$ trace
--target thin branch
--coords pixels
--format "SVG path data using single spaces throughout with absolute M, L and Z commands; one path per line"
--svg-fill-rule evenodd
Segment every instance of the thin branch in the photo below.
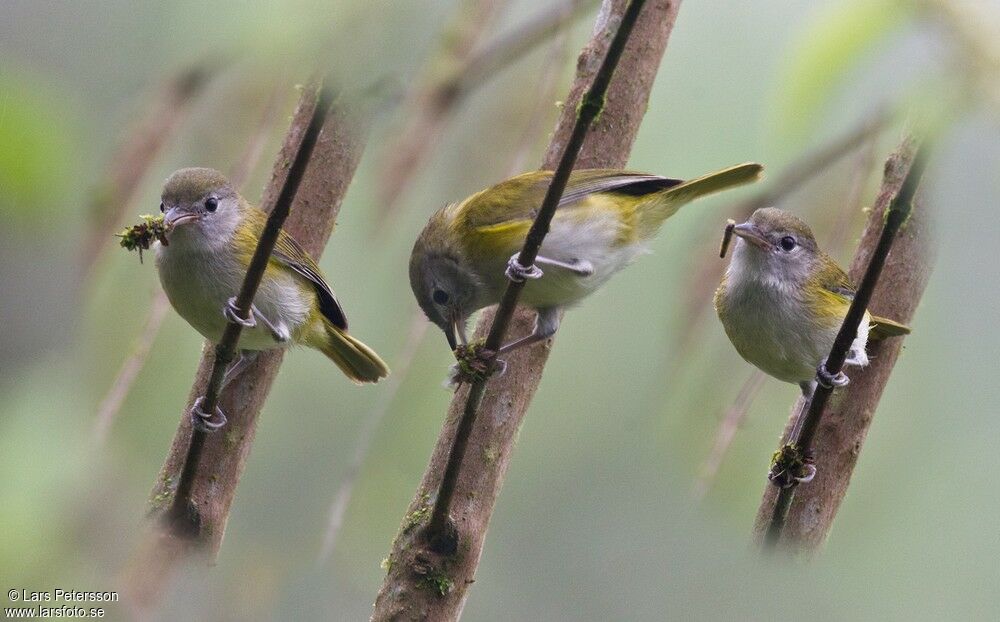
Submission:
M 903 224 L 909 219 L 914 199 L 925 169 L 929 143 L 925 142 L 917 149 L 899 190 L 884 213 L 884 225 L 861 282 L 826 360 L 826 369 L 834 376 L 841 371 L 849 350 L 857 334 L 857 329 L 869 306 L 877 283 L 896 236 Z M 820 384 L 816 389 L 802 419 L 794 425 L 788 442 L 800 456 L 811 456 L 814 440 L 826 405 L 832 393 L 832 389 Z M 781 537 L 795 493 L 797 481 L 793 480 L 790 485 L 780 490 L 764 534 L 764 547 L 774 548 Z
M 357 440 L 353 456 L 330 508 L 328 524 L 317 559 L 317 565 L 322 566 L 327 562 L 335 547 L 354 488 L 362 467 L 369 453 L 376 433 L 408 376 L 415 356 L 426 335 L 429 324 L 420 312 L 413 315 L 404 347 L 394 362 L 392 373 L 386 381 L 386 385 L 371 413 L 365 419 Z
M 150 352 L 169 309 L 169 301 L 162 289 L 157 289 L 151 299 L 147 316 L 140 333 L 136 338 L 134 347 L 122 365 L 97 409 L 94 431 L 95 442 L 99 447 L 106 442 L 108 433 L 135 381 L 146 364 Z M 242 154 L 230 172 L 229 179 L 235 188 L 241 187 L 259 162 L 268 138 L 277 120 L 284 88 L 275 88 L 266 105 L 261 121 Z
M 435 71 L 411 95 L 412 106 L 416 111 L 391 149 L 380 189 L 381 214 L 378 222 L 385 223 L 392 221 L 386 217 L 394 211 L 404 190 L 434 146 L 448 118 L 467 95 L 546 41 L 573 19 L 581 15 L 594 4 L 594 0 L 564 0 L 477 53 L 473 53 L 474 41 L 466 41 L 467 45 L 445 51 L 445 55 L 433 61 L 432 69 L 446 64 L 448 69 Z M 483 30 L 465 31 L 466 36 L 475 35 L 477 41 Z M 480 20 L 480 25 L 485 27 L 485 20 Z
M 553 35 L 563 30 L 565 25 L 589 11 L 597 4 L 596 0 L 566 0 L 549 8 L 549 9 L 510 33 L 496 40 L 487 47 L 470 58 L 466 64 L 443 81 L 458 98 L 473 90 L 492 78 L 505 68 L 512 65 L 546 41 Z
M 428 61 L 416 82 L 407 95 L 404 107 L 410 110 L 406 124 L 399 130 L 397 137 L 386 151 L 386 160 L 379 187 L 379 211 L 377 220 L 380 230 L 388 221 L 409 182 L 424 164 L 459 99 L 450 81 L 457 67 L 464 66 L 474 47 L 486 30 L 500 3 L 494 0 L 463 0 L 459 9 L 440 37 L 441 47 Z
M 569 52 L 568 41 L 568 34 L 565 29 L 560 29 L 544 62 L 538 80 L 540 91 L 518 142 L 519 146 L 508 167 L 508 176 L 513 176 L 524 171 L 533 145 L 536 145 L 547 118 L 546 112 L 552 108 L 560 73 L 565 64 Z M 565 3 L 562 9 L 566 23 L 573 16 L 572 8 L 581 6 L 583 2 L 577 1 Z
M 248 141 L 243 151 L 230 169 L 228 177 L 233 187 L 240 188 L 244 186 L 261 160 L 268 141 L 272 134 L 278 121 L 287 90 L 286 85 L 282 83 L 273 88 L 261 113 L 261 117 L 256 129 Z
M 893 120 L 889 111 L 884 109 L 863 120 L 849 132 L 805 154 L 784 169 L 764 191 L 739 204 L 732 211 L 740 217 L 749 217 L 756 209 L 773 205 L 813 177 L 825 170 L 879 133 Z
M 169 302 L 161 290 L 157 290 L 152 299 L 147 317 L 140 332 L 136 338 L 134 346 L 130 354 L 123 364 L 97 409 L 97 414 L 94 427 L 94 439 L 98 446 L 104 444 L 112 424 L 130 391 L 133 384 L 144 366 L 160 327 L 170 307 Z
M 88 276 L 113 237 L 108 235 L 131 210 L 142 182 L 191 104 L 218 70 L 217 64 L 201 61 L 179 72 L 154 91 L 148 111 L 135 123 L 111 159 L 103 180 L 95 190 L 88 210 L 92 216 L 93 227 L 89 230 L 81 263 L 83 274 Z
M 706 458 L 701 467 L 692 492 L 695 498 L 699 500 L 703 499 L 711 486 L 732 443 L 738 431 L 743 425 L 750 407 L 766 381 L 767 377 L 763 372 L 755 369 L 741 387 L 733 403 L 727 411 L 717 430 L 714 443 L 710 453 Z
M 873 135 L 864 143 L 854 159 L 849 184 L 843 198 L 844 209 L 840 211 L 824 244 L 825 248 L 835 249 L 839 252 L 844 252 L 849 239 L 852 226 L 855 222 L 855 215 L 862 211 L 864 195 L 876 168 L 878 139 L 877 135 Z
M 550 349 L 541 345 L 509 354 L 506 374 L 491 379 L 467 444 L 466 459 L 459 475 L 451 511 L 459 536 L 458 550 L 452 555 L 442 555 L 431 548 L 424 537 L 424 527 L 430 515 L 433 491 L 438 490 L 471 387 L 464 385 L 453 397 L 445 425 L 386 563 L 388 572 L 375 603 L 373 620 L 408 619 L 456 620 L 460 615 L 482 553 L 487 528 L 508 466 L 517 434 L 539 382 Z M 602 113 L 587 135 L 577 162 L 579 167 L 612 168 L 625 165 L 648 102 L 649 93 L 679 7 L 677 0 L 648 0 L 614 75 Z M 626 0 L 605 0 L 592 38 L 577 60 L 577 73 L 542 167 L 553 169 L 566 148 L 577 122 L 577 105 L 590 87 L 627 5 Z M 511 331 L 530 331 L 535 315 L 528 309 L 519 309 L 514 315 Z M 494 311 L 488 310 L 481 315 L 475 336 L 482 339 L 493 324 Z

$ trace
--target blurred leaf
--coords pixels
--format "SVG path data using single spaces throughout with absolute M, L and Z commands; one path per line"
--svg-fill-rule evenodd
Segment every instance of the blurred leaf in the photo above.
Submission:
M 787 58 L 791 59 L 784 70 L 783 87 L 778 89 L 777 111 L 779 116 L 777 125 L 787 137 L 799 136 L 808 130 L 847 75 L 854 68 L 870 53 L 873 47 L 907 22 L 915 12 L 915 3 L 911 0 L 844 0 L 829 7 L 814 21 L 802 28 L 796 40 L 792 42 Z
M 73 172 L 71 153 L 80 153 L 73 145 L 71 126 L 71 109 L 66 97 L 42 86 L 36 81 L 22 75 L 5 72 L 0 74 L 0 209 L 24 224 L 44 224 L 58 207 L 60 201 L 69 186 Z

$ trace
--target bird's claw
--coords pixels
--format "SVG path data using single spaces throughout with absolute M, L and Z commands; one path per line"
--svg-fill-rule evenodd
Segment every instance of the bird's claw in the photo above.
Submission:
M 212 414 L 204 412 L 203 405 L 206 397 L 202 396 L 197 398 L 190 410 L 192 425 L 194 428 L 206 433 L 213 433 L 226 425 L 227 419 L 222 410 L 217 405 Z
M 814 458 L 811 451 L 802 452 L 796 444 L 786 444 L 772 456 L 772 461 L 768 476 L 768 480 L 774 485 L 780 488 L 789 488 L 802 483 L 809 483 L 815 478 L 817 471 Z
M 851 381 L 842 370 L 836 374 L 832 374 L 827 370 L 825 360 L 817 367 L 817 380 L 820 385 L 828 389 L 831 389 L 846 386 Z
M 510 280 L 517 283 L 522 283 L 529 279 L 538 279 L 543 275 L 543 271 L 538 266 L 533 264 L 527 267 L 520 264 L 518 260 L 520 254 L 515 254 L 509 259 L 505 273 L 506 277 Z
M 817 472 L 817 467 L 813 464 L 804 464 L 802 468 L 802 474 L 792 476 L 797 483 L 809 483 L 814 479 Z
M 493 374 L 497 377 L 501 377 L 506 373 L 507 369 L 507 364 L 505 360 L 498 358 L 494 360 L 494 369 Z
M 256 321 L 252 309 L 249 311 L 246 320 L 239 315 L 235 297 L 230 297 L 223 309 L 223 314 L 229 321 L 240 325 L 249 329 L 256 327 Z

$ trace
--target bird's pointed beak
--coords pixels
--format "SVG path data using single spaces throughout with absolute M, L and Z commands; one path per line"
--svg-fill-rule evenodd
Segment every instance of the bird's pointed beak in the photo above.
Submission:
M 456 315 L 452 320 L 449 330 L 445 331 L 449 345 L 453 351 L 457 348 L 459 344 L 463 345 L 467 345 L 468 341 L 466 331 L 466 326 L 465 318 Z
M 733 233 L 747 242 L 768 251 L 771 247 L 770 243 L 759 230 L 758 228 L 749 222 L 744 222 L 733 227 Z
M 164 214 L 164 224 L 167 229 L 172 229 L 183 224 L 196 221 L 200 219 L 199 215 L 193 212 L 182 209 L 178 207 L 172 207 Z
M 460 344 L 464 346 L 468 344 L 468 339 L 466 331 L 466 317 L 458 316 L 455 321 L 455 326 L 458 337 Z

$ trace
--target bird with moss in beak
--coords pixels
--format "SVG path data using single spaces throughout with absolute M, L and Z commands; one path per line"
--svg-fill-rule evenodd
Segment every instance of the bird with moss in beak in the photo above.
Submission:
M 809 226 L 795 215 L 770 207 L 756 210 L 748 221 L 731 228 L 736 240 L 728 268 L 715 294 L 715 308 L 727 335 L 739 354 L 747 361 L 773 377 L 786 382 L 798 384 L 804 396 L 811 397 L 817 376 L 827 387 L 847 385 L 848 377 L 842 372 L 832 376 L 825 370 L 825 361 L 847 313 L 856 290 L 846 274 L 828 255 L 818 248 L 816 240 Z M 868 340 L 909 334 L 910 328 L 866 312 L 845 361 L 845 365 L 866 366 L 869 361 L 866 349 Z
M 211 342 L 219 342 L 229 320 L 244 325 L 238 345 L 240 357 L 227 369 L 223 385 L 229 383 L 252 362 L 259 351 L 301 344 L 325 353 L 354 383 L 372 383 L 389 374 L 387 366 L 371 348 L 347 333 L 347 317 L 316 263 L 286 231 L 282 230 L 257 291 L 248 321 L 237 316 L 234 303 L 267 220 L 264 213 L 244 199 L 218 171 L 206 168 L 184 168 L 173 173 L 164 184 L 160 206 L 167 232 L 167 244 L 156 243 L 156 264 L 162 286 L 174 309 L 194 328 Z M 223 413 L 203 414 L 198 401 L 192 410 L 194 424 L 203 429 L 214 430 L 226 422 Z

